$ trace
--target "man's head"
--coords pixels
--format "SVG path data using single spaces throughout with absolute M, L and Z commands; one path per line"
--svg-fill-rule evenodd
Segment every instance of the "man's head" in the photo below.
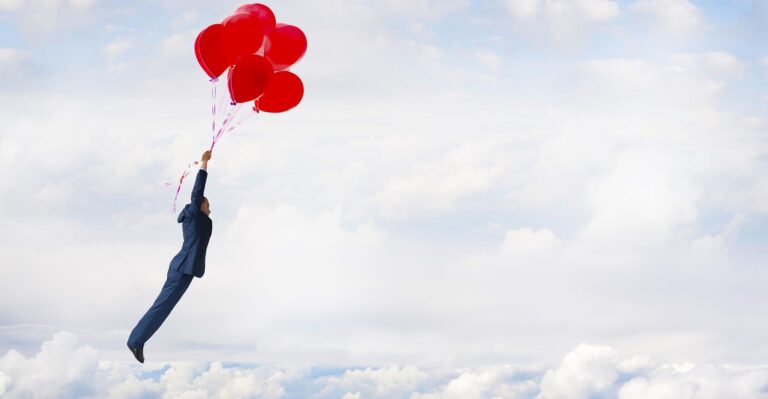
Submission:
M 201 206 L 200 210 L 207 215 L 211 214 L 210 213 L 210 204 L 207 198 L 205 197 L 203 197 L 203 201 L 201 202 Z

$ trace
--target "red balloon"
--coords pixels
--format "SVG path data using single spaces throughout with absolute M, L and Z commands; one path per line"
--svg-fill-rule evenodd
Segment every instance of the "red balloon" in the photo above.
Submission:
M 274 73 L 267 86 L 266 90 L 262 96 L 256 100 L 254 107 L 256 110 L 274 113 L 284 112 L 295 107 L 302 100 L 304 92 L 304 87 L 300 78 L 296 75 L 289 71 L 280 71 Z
M 235 103 L 241 103 L 251 101 L 257 98 L 263 94 L 273 74 L 273 68 L 270 62 L 263 57 L 258 55 L 250 54 L 240 58 L 228 75 L 229 81 L 228 81 L 231 98 Z
M 287 68 L 299 61 L 306 52 L 307 44 L 307 40 L 305 34 L 296 26 L 281 23 L 276 25 L 275 29 L 269 36 L 265 44 L 265 56 L 273 63 L 275 70 L 282 70 Z
M 226 29 L 230 47 L 234 56 L 237 57 L 255 53 L 261 46 L 264 35 L 264 28 L 258 16 L 254 14 L 246 13 L 237 13 L 225 18 L 222 24 Z
M 247 13 L 255 15 L 258 17 L 263 26 L 265 35 L 270 34 L 274 30 L 276 23 L 275 15 L 269 7 L 263 4 L 257 3 L 252 4 L 248 4 L 238 7 L 235 11 L 235 13 Z
M 228 40 L 224 26 L 220 24 L 214 24 L 201 31 L 197 37 L 195 43 L 195 53 L 198 61 L 203 70 L 212 78 L 218 77 L 232 64 L 233 60 L 229 49 Z

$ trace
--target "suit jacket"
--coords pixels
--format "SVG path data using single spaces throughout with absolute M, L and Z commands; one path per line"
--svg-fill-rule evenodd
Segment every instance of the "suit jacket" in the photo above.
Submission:
M 182 223 L 183 237 L 183 244 L 181 250 L 175 255 L 170 264 L 170 268 L 186 274 L 193 275 L 198 278 L 203 276 L 205 269 L 205 258 L 207 247 L 212 231 L 212 220 L 205 213 L 200 210 L 207 178 L 207 173 L 206 169 L 199 169 L 191 195 L 191 203 L 187 204 L 178 216 L 177 222 Z

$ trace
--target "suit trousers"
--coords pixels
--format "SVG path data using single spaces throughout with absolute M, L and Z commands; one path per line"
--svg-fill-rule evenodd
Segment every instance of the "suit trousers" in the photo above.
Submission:
M 166 280 L 159 295 L 153 304 L 140 320 L 132 331 L 128 340 L 129 347 L 136 347 L 143 346 L 146 341 L 156 332 L 168 316 L 189 286 L 194 276 L 187 274 L 169 268 Z

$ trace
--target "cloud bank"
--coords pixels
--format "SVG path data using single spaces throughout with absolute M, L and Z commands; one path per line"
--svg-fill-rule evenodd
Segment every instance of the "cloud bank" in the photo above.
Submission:
M 183 398 L 353 398 L 470 399 L 494 398 L 583 399 L 598 397 L 626 399 L 652 398 L 663 399 L 727 397 L 737 399 L 752 399 L 764 397 L 768 382 L 768 366 L 750 366 L 683 363 L 673 363 L 643 355 L 628 355 L 602 345 L 580 344 L 552 366 L 511 364 L 501 364 L 461 369 L 427 368 L 410 365 L 373 368 L 341 368 L 327 369 L 309 367 L 300 369 L 277 365 L 252 366 L 211 362 L 130 363 L 101 360 L 99 352 L 87 345 L 80 344 L 74 334 L 62 331 L 43 343 L 38 352 L 29 358 L 12 349 L 0 358 L 0 395 L 6 398 Z

